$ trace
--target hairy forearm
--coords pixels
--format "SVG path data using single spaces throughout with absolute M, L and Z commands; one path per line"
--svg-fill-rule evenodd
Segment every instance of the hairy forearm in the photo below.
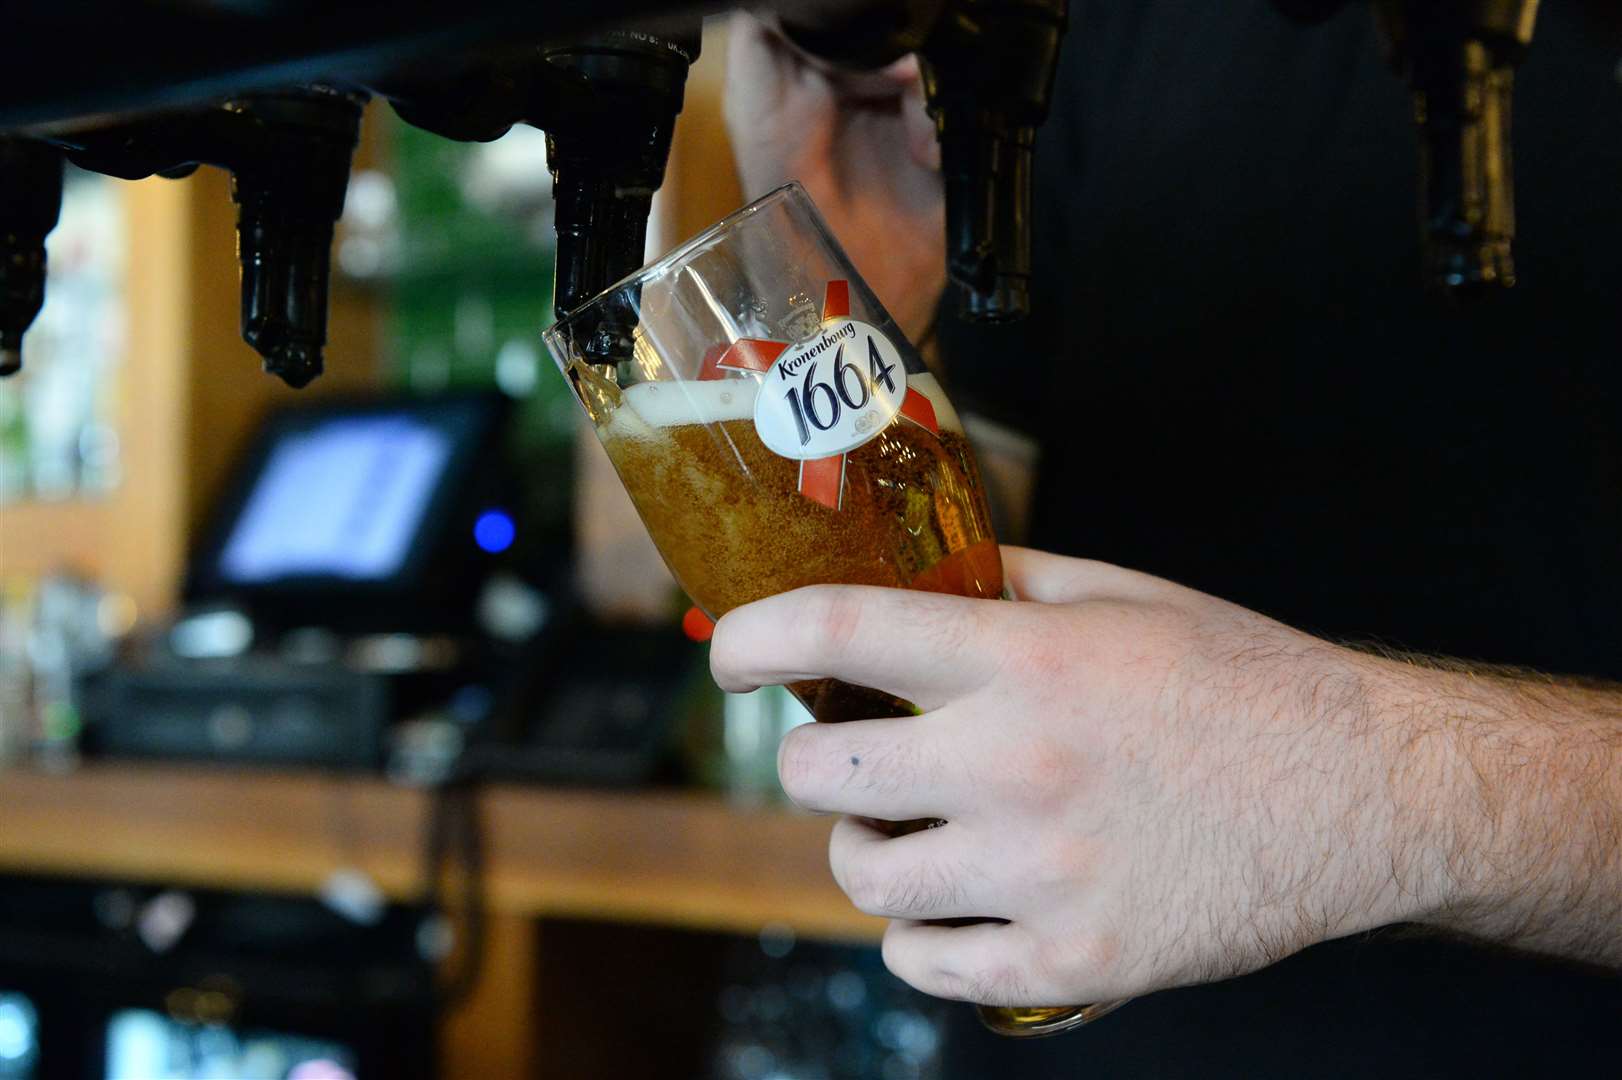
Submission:
M 1409 729 L 1409 748 L 1428 759 L 1428 768 L 1408 770 L 1410 777 L 1430 790 L 1415 793 L 1416 804 L 1435 806 L 1430 820 L 1418 822 L 1431 880 L 1423 923 L 1511 946 L 1581 960 L 1622 967 L 1622 687 L 1593 685 L 1501 671 L 1423 669 L 1409 664 L 1397 679 L 1400 716 Z

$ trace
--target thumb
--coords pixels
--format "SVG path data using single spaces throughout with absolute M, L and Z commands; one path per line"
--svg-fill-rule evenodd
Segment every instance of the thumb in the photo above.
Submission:
M 1018 600 L 1042 603 L 1064 604 L 1107 597 L 1141 599 L 1149 599 L 1165 593 L 1167 583 L 1151 576 L 1102 562 L 1059 555 L 1011 545 L 1002 545 L 1000 549 L 1006 582 Z

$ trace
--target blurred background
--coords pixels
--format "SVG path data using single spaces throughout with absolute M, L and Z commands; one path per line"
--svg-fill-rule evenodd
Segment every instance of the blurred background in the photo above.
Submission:
M 541 344 L 556 276 L 565 310 L 742 203 L 719 111 L 725 41 L 685 3 L 683 17 L 607 26 L 657 1 L 423 0 L 105 0 L 5 7 L 0 70 L 0 374 L 0 459 L 0 1080 L 575 1078 L 982 1080 L 985 1076 L 1544 1075 L 1606 1053 L 1616 983 L 1397 930 L 1318 946 L 1244 979 L 1152 995 L 1084 1033 L 1039 1042 L 997 1039 L 964 1007 L 918 996 L 883 970 L 880 923 L 853 910 L 827 871 L 828 824 L 783 803 L 774 749 L 805 713 L 778 689 L 726 697 L 709 680 L 705 642 Z M 989 328 L 940 319 L 933 341 L 987 481 L 998 536 L 1143 568 L 1331 637 L 1614 678 L 1619 534 L 1615 285 L 1618 5 L 1552 3 L 1526 64 L 1536 0 L 1067 4 L 1065 0 L 762 0 L 812 55 L 869 69 L 919 51 L 942 150 L 951 306 Z M 1516 172 L 1527 231 L 1515 258 Z
M 544 136 L 523 124 L 492 143 L 455 142 L 406 125 L 376 102 L 368 108 L 335 243 L 327 373 L 302 392 L 267 377 L 240 335 L 234 209 L 223 170 L 130 182 L 69 168 L 60 224 L 50 235 L 48 303 L 25 339 L 26 369 L 0 384 L 0 1080 L 197 1078 L 500 1077 L 930 1078 L 944 1076 L 944 1005 L 913 993 L 885 972 L 874 945 L 883 926 L 851 909 L 826 871 L 826 823 L 787 808 L 774 779 L 777 738 L 806 714 L 782 691 L 723 696 L 708 678 L 706 647 L 682 632 L 684 604 L 539 341 L 552 312 L 553 210 Z M 713 25 L 690 77 L 647 247 L 655 256 L 742 203 L 718 111 L 724 43 Z M 341 571 L 355 584 L 340 591 L 284 588 L 278 578 Z

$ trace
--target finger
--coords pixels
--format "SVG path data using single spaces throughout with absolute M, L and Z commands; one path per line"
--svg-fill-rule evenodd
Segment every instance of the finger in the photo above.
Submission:
M 1042 603 L 1071 603 L 1091 599 L 1114 598 L 1146 598 L 1163 592 L 1167 583 L 1157 578 L 1099 561 L 1068 557 L 1011 545 L 1002 545 L 1001 550 L 1005 580 L 1017 599 Z
M 921 64 L 916 53 L 904 56 L 880 71 L 883 76 L 898 86 L 909 87 L 922 84 Z
M 908 921 L 892 921 L 882 941 L 882 958 L 892 973 L 920 991 L 938 997 L 987 1005 L 1014 1005 L 1037 1006 L 1061 1003 L 1051 999 L 1064 996 L 1040 977 L 1036 951 L 1030 937 L 1019 924 L 995 922 L 977 923 L 965 926 L 944 926 Z
M 835 826 L 830 839 L 830 864 L 836 881 L 858 909 L 873 916 L 914 920 L 1002 916 L 989 879 L 975 864 L 961 833 L 950 824 L 893 837 L 859 818 L 843 817 Z
M 987 682 L 994 668 L 986 625 L 999 602 L 892 588 L 821 585 L 776 595 L 731 611 L 717 623 L 711 649 L 711 671 L 721 688 L 734 692 L 827 676 L 895 694 L 929 711 Z
M 778 769 L 783 789 L 798 806 L 815 811 L 851 814 L 887 821 L 950 817 L 966 812 L 973 798 L 973 784 L 963 768 L 951 764 L 950 739 L 931 718 L 901 718 L 830 724 L 804 724 L 786 733 L 779 746 Z

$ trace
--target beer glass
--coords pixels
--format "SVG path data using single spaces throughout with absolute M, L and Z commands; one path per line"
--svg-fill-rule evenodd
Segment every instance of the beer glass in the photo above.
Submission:
M 774 190 L 562 318 L 544 336 L 549 349 L 589 418 L 656 545 L 679 584 L 712 619 L 762 597 L 817 583 L 880 585 L 998 599 L 1004 595 L 1003 572 L 976 463 L 956 412 L 931 373 L 854 269 L 801 187 L 793 183 Z M 819 722 L 916 715 L 912 704 L 877 690 L 821 678 L 789 686 Z M 1114 1005 L 980 1009 L 990 1028 L 1008 1035 L 1045 1035 L 1085 1023 Z

